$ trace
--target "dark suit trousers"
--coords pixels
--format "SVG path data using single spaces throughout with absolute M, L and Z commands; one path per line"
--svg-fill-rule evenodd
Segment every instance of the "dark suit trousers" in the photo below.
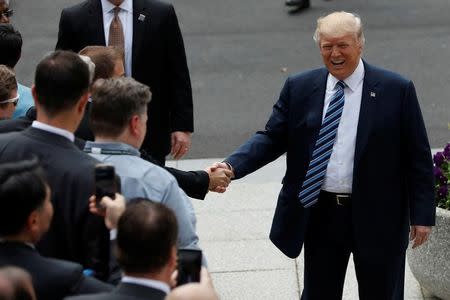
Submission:
M 342 299 L 343 289 L 346 271 L 350 254 L 353 253 L 356 275 L 358 282 L 359 300 L 398 300 L 403 299 L 405 262 L 405 254 L 389 255 L 382 254 L 375 251 L 356 249 L 353 232 L 352 215 L 352 206 L 341 206 L 321 193 L 318 203 L 312 207 L 305 238 L 304 249 L 305 260 L 304 271 L 304 288 L 301 300 L 326 300 Z

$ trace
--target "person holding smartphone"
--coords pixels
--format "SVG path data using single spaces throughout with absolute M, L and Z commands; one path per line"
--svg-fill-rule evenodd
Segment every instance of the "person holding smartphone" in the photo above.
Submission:
M 163 300 L 170 291 L 170 287 L 172 283 L 172 275 L 176 269 L 177 261 L 177 245 L 178 227 L 175 213 L 164 205 L 142 198 L 131 199 L 122 215 L 120 211 L 124 208 L 124 198 L 117 194 L 115 201 L 107 197 L 103 198 L 101 203 L 107 207 L 106 212 L 111 212 L 111 205 L 114 205 L 112 210 L 120 213 L 112 217 L 107 213 L 113 224 L 117 224 L 117 241 L 116 246 L 117 260 L 123 271 L 124 275 L 116 289 L 108 293 L 79 296 L 66 298 L 68 300 L 110 300 L 125 299 L 132 296 L 136 299 L 146 299 Z M 91 197 L 91 211 L 96 211 L 94 203 L 95 198 Z

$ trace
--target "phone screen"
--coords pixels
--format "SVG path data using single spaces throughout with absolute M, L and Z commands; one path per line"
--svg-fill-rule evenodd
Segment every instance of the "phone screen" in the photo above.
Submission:
M 107 164 L 99 164 L 95 166 L 95 193 L 97 202 L 98 204 L 103 196 L 107 196 L 113 199 L 115 198 L 115 193 L 117 192 L 117 188 L 115 172 L 114 166 Z
M 200 282 L 200 274 L 202 258 L 202 250 L 180 249 L 178 251 L 178 271 L 177 286 L 192 282 Z

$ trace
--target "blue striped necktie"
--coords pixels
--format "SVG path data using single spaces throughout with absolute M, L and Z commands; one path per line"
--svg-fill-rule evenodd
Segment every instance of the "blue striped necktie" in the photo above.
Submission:
M 337 90 L 332 97 L 315 144 L 313 152 L 306 175 L 301 187 L 299 195 L 299 200 L 304 207 L 309 207 L 313 205 L 317 202 L 321 187 L 324 180 L 329 160 L 331 156 L 337 132 L 345 101 L 344 92 L 345 84 L 343 81 L 339 81 L 336 85 Z

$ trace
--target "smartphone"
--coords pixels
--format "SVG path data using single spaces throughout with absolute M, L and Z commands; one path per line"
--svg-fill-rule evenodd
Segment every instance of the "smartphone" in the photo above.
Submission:
M 177 286 L 192 282 L 200 282 L 200 274 L 202 258 L 202 250 L 182 249 L 178 249 L 178 269 Z
M 95 167 L 95 193 L 97 205 L 100 209 L 100 202 L 103 196 L 107 196 L 113 199 L 115 198 L 115 195 L 118 190 L 117 181 L 114 166 L 109 164 L 97 164 Z

